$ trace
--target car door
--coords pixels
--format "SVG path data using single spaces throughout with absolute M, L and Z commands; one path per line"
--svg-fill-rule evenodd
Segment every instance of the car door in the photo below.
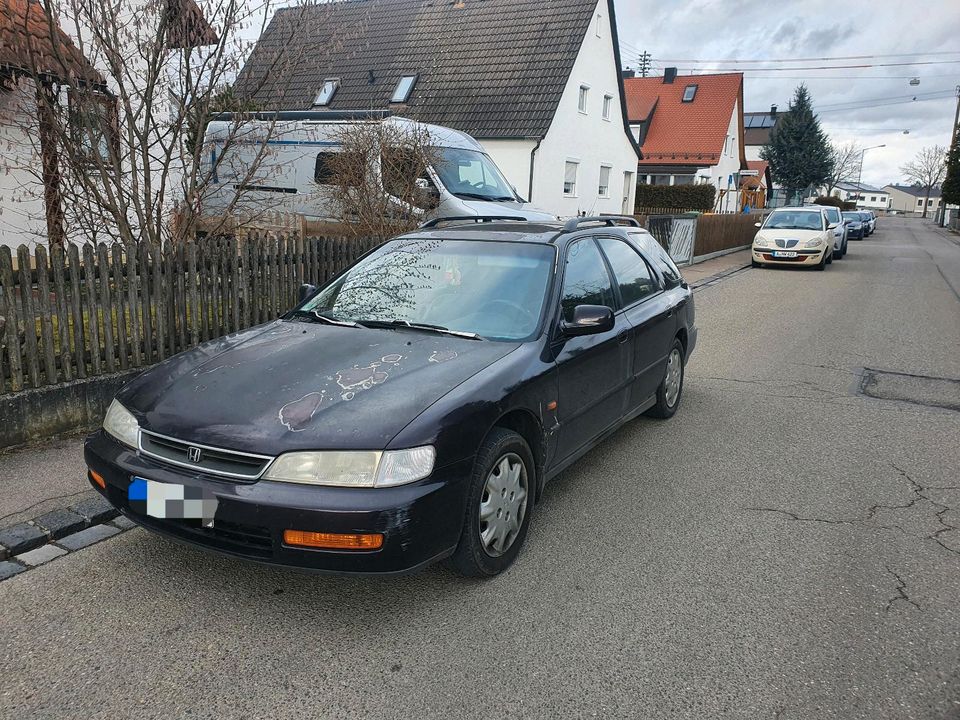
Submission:
M 617 312 L 613 284 L 604 259 L 592 237 L 574 240 L 566 249 L 553 346 L 559 381 L 557 419 L 559 424 L 558 461 L 570 456 L 621 419 L 626 407 L 631 366 L 629 335 L 630 325 L 623 312 Z M 576 337 L 566 337 L 560 328 L 563 320 L 572 321 L 574 308 L 578 305 L 605 305 L 615 311 L 615 326 L 609 331 Z
M 666 362 L 676 331 L 675 300 L 670 293 L 665 292 L 660 280 L 650 263 L 633 245 L 618 237 L 601 237 L 598 242 L 614 276 L 620 304 L 630 324 L 631 364 L 631 377 L 627 411 L 633 411 L 654 395 L 664 375 Z

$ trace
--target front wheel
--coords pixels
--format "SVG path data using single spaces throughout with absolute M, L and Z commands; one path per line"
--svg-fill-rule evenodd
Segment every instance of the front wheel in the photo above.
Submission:
M 645 413 L 652 417 L 664 419 L 672 417 L 678 408 L 682 393 L 684 374 L 684 351 L 682 343 L 676 337 L 668 356 L 667 363 L 663 379 L 657 390 L 656 403 Z
M 454 553 L 447 562 L 456 572 L 469 577 L 490 577 L 500 573 L 512 564 L 523 544 L 529 525 L 536 484 L 536 467 L 529 446 L 520 435 L 513 431 L 497 427 L 492 430 L 481 446 L 471 476 L 461 537 Z

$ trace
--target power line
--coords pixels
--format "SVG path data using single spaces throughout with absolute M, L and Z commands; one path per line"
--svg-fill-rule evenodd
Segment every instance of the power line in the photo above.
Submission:
M 786 79 L 813 79 L 833 81 L 836 80 L 892 80 L 896 79 L 905 80 L 909 80 L 916 76 L 909 75 L 893 76 L 866 75 L 848 76 L 824 75 L 773 76 L 753 76 L 751 71 L 744 71 L 747 78 L 754 80 L 767 80 L 778 81 Z M 957 76 L 945 74 L 943 75 L 931 75 L 921 76 L 921 80 L 926 79 L 953 78 Z
M 915 100 L 921 97 L 927 98 L 928 96 L 937 95 L 947 92 L 953 93 L 953 90 L 945 89 L 930 91 L 922 93 L 916 93 L 908 95 L 890 96 L 884 96 L 872 98 L 866 98 L 822 105 L 817 105 L 818 108 L 823 108 L 853 104 L 879 102 L 893 100 L 899 100 L 910 101 Z
M 921 66 L 931 65 L 954 64 L 960 63 L 960 59 L 953 60 L 905 62 L 887 63 L 875 63 L 794 67 L 766 68 L 725 68 L 714 70 L 709 70 L 705 68 L 678 68 L 678 72 L 697 73 L 724 72 L 790 72 L 810 70 L 853 69 L 884 67 Z
M 903 104 L 918 102 L 937 101 L 937 100 L 952 99 L 952 95 L 945 95 L 945 96 L 933 98 L 926 98 L 914 100 L 898 100 L 887 102 L 880 102 L 872 104 L 868 104 L 859 106 L 832 108 L 828 108 L 824 110 L 814 107 L 814 111 L 819 114 L 837 112 L 850 112 L 850 111 Z
M 941 51 L 935 52 L 889 54 L 842 56 L 832 56 L 805 58 L 768 59 L 764 60 L 752 59 L 735 60 L 737 59 L 713 60 L 689 59 L 682 60 L 670 59 L 663 62 L 678 63 L 690 62 L 700 64 L 725 64 L 729 63 L 740 64 L 756 64 L 790 62 L 803 62 L 849 60 L 875 59 L 905 57 L 922 57 L 952 55 L 960 55 L 960 51 Z

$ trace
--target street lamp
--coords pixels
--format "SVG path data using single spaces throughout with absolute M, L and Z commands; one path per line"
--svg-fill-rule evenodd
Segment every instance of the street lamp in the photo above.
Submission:
M 862 198 L 862 190 L 861 186 L 862 172 L 862 166 L 864 159 L 864 153 L 868 150 L 886 147 L 885 143 L 880 145 L 868 147 L 861 150 L 861 158 L 858 170 L 857 193 L 857 202 Z

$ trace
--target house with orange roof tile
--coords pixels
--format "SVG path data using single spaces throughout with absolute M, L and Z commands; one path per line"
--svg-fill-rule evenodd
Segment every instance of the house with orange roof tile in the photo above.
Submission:
M 743 101 L 743 73 L 728 73 L 680 76 L 675 68 L 666 68 L 662 77 L 625 77 L 624 86 L 629 124 L 642 152 L 638 167 L 638 182 L 672 185 L 706 183 L 713 184 L 718 189 L 715 210 L 719 212 L 738 212 L 741 208 L 741 172 L 748 169 L 744 146 Z

